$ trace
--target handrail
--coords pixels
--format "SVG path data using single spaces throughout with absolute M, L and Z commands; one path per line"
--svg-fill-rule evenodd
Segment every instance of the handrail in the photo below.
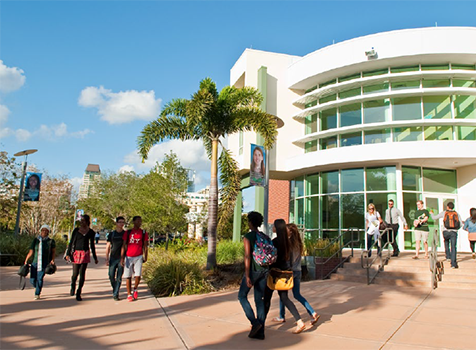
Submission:
M 362 251 L 361 258 L 361 267 L 367 270 L 367 284 L 370 285 L 374 280 L 377 276 L 379 272 L 384 270 L 384 266 L 387 264 L 391 257 L 390 250 L 390 245 L 392 245 L 394 241 L 395 236 L 392 227 L 386 227 L 376 241 L 366 250 Z M 369 262 L 369 257 L 371 249 L 377 244 L 381 248 L 380 252 Z M 377 259 L 381 260 L 380 261 L 377 271 L 374 276 L 370 277 L 370 269 Z M 384 235 L 387 235 L 387 239 L 390 236 L 392 240 L 388 239 L 382 248 L 381 242 Z M 384 258 L 382 252 L 387 248 L 387 254 Z
M 354 256 L 354 243 L 359 243 L 358 237 L 357 235 L 357 240 L 354 240 L 354 235 L 356 231 L 358 235 L 359 229 L 355 228 L 350 228 L 344 232 L 343 232 L 337 237 L 332 240 L 326 247 L 320 248 L 316 248 L 313 253 L 315 265 L 320 265 L 321 274 L 321 278 L 325 279 L 334 272 L 352 257 Z M 318 255 L 315 251 L 324 251 L 329 248 L 339 241 L 339 250 L 330 256 L 324 261 L 317 261 L 317 258 L 323 258 L 322 253 Z M 323 269 L 325 264 L 335 257 L 337 258 L 341 258 L 341 262 L 338 264 L 330 271 L 324 276 L 322 277 L 323 273 Z M 343 260 L 342 258 L 342 253 L 343 249 L 350 246 L 351 250 L 351 254 Z M 351 233 L 351 240 L 344 244 L 343 243 L 343 236 L 349 232 Z
M 435 229 L 431 243 L 431 250 L 429 256 L 429 265 L 431 276 L 430 284 L 432 289 L 436 289 L 438 286 L 438 281 L 441 281 L 441 276 L 443 272 L 441 263 L 438 262 L 437 250 L 439 243 L 439 236 L 438 229 Z

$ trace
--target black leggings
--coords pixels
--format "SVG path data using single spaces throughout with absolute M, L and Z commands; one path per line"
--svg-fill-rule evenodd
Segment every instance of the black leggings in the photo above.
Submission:
M 76 294 L 80 295 L 84 284 L 86 275 L 86 271 L 88 264 L 89 263 L 85 263 L 81 264 L 73 264 L 73 272 L 71 280 L 71 289 L 74 290 L 76 289 L 76 283 L 78 275 L 79 273 L 79 283 L 78 288 L 76 292 Z
M 476 241 L 469 241 L 471 250 L 474 254 L 475 253 L 475 249 Z
M 293 302 L 289 299 L 287 290 L 283 291 L 278 291 L 278 294 L 280 298 L 280 300 L 283 304 L 291 313 L 295 319 L 297 321 L 301 319 L 301 317 L 296 307 Z M 266 317 L 268 313 L 270 308 L 272 295 L 274 291 L 269 288 L 266 285 L 264 299 L 265 307 L 265 311 Z

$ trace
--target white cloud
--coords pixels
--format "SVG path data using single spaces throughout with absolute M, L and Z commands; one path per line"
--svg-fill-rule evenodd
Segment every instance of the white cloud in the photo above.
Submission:
M 14 135 L 18 141 L 23 142 L 28 140 L 32 137 L 36 137 L 48 140 L 54 141 L 68 137 L 71 138 L 83 138 L 87 135 L 94 132 L 88 129 L 80 130 L 82 131 L 69 132 L 66 124 L 64 123 L 49 126 L 45 125 L 41 125 L 37 130 L 31 131 L 23 129 L 11 130 L 13 129 L 5 128 L 2 125 L 1 104 L 0 107 L 0 138 L 9 136 Z
M 0 91 L 5 92 L 9 92 L 14 91 L 20 89 L 23 85 L 25 81 L 26 77 L 24 75 L 24 71 L 16 67 L 11 67 L 13 68 L 8 67 L 4 64 L 2 60 L 0 60 Z
M 22 142 L 26 141 L 31 138 L 32 134 L 30 131 L 23 129 L 17 129 L 14 133 L 17 139 L 17 140 Z
M 130 165 L 125 165 L 121 167 L 118 171 L 119 173 L 134 172 L 134 167 Z
M 10 135 L 12 131 L 8 128 L 3 126 L 6 124 L 6 123 L 8 119 L 8 115 L 10 114 L 10 110 L 5 106 L 4 105 L 0 105 L 0 139 L 6 137 Z
M 149 121 L 154 119 L 159 115 L 160 109 L 161 99 L 155 99 L 155 91 L 138 91 L 134 90 L 122 91 L 115 93 L 101 86 L 99 88 L 95 87 L 87 87 L 82 90 L 77 104 L 84 107 L 97 108 L 98 112 L 102 120 L 106 121 L 110 124 L 118 124 L 129 123 L 136 120 L 142 120 Z

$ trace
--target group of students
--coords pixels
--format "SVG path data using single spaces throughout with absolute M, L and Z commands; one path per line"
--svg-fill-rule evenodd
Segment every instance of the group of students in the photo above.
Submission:
M 116 301 L 120 300 L 119 291 L 123 276 L 127 279 L 126 284 L 128 301 L 138 300 L 138 287 L 140 283 L 142 272 L 142 264 L 147 261 L 148 251 L 148 233 L 141 229 L 142 221 L 141 216 L 134 216 L 133 221 L 133 229 L 124 231 L 125 219 L 122 217 L 116 218 L 116 229 L 107 236 L 106 263 L 109 268 L 109 277 L 113 292 L 113 297 Z M 98 264 L 95 243 L 95 233 L 90 227 L 91 222 L 89 215 L 82 215 L 79 227 L 73 230 L 64 258 L 73 265 L 72 271 L 70 295 L 75 296 L 77 301 L 82 301 L 82 292 L 86 277 L 87 266 L 91 261 L 91 253 L 95 263 Z M 34 238 L 29 251 L 25 259 L 25 266 L 33 255 L 30 273 L 30 281 L 35 289 L 35 300 L 40 299 L 45 273 L 45 269 L 48 264 L 55 264 L 56 246 L 55 240 L 48 237 L 52 229 L 47 225 L 43 225 L 40 230 L 40 235 Z M 134 288 L 132 291 L 132 276 L 134 276 Z
M 250 231 L 243 238 L 245 254 L 244 258 L 245 272 L 238 294 L 238 298 L 246 316 L 252 325 L 248 337 L 256 339 L 265 340 L 265 323 L 271 304 L 271 300 L 274 290 L 270 289 L 267 283 L 269 269 L 276 268 L 280 270 L 293 272 L 293 283 L 292 291 L 295 299 L 302 303 L 311 317 L 310 324 L 306 325 L 293 302 L 288 298 L 288 290 L 278 290 L 280 301 L 280 310 L 279 317 L 273 318 L 273 322 L 281 323 L 285 322 L 285 307 L 291 312 L 297 324 L 292 333 L 298 334 L 316 324 L 320 316 L 314 310 L 305 298 L 300 294 L 301 266 L 301 258 L 303 251 L 303 243 L 296 224 L 288 224 L 280 218 L 274 222 L 273 231 L 276 235 L 272 242 L 277 251 L 276 261 L 268 266 L 262 266 L 253 256 L 259 236 L 264 234 L 258 230 L 263 223 L 263 217 L 260 213 L 253 211 L 247 214 L 248 224 Z M 256 315 L 248 300 L 248 294 L 253 286 L 254 290 L 254 297 L 256 309 Z

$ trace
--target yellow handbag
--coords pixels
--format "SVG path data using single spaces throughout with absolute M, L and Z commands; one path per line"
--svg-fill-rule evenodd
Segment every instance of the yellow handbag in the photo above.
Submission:
M 276 290 L 281 291 L 288 290 L 292 289 L 294 284 L 293 281 L 293 271 L 286 271 L 275 268 L 271 268 L 268 274 L 267 281 L 267 286 L 272 290 Z

